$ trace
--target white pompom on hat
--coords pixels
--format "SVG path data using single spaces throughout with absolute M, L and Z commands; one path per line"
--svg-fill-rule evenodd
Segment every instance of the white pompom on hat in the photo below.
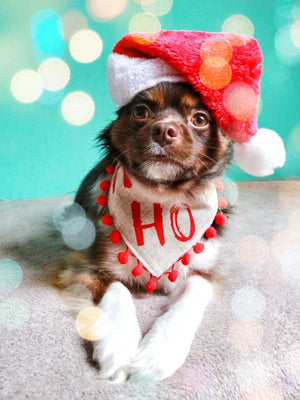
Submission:
M 276 132 L 263 128 L 258 130 L 257 123 L 257 116 L 261 74 L 262 70 L 262 53 L 256 40 L 251 37 L 230 33 L 218 33 L 191 31 L 162 31 L 152 34 L 146 33 L 128 34 L 118 41 L 108 59 L 107 71 L 108 85 L 112 99 L 120 108 L 131 101 L 136 94 L 161 82 L 189 82 L 200 96 L 203 101 L 211 111 L 217 123 L 234 142 L 234 158 L 240 168 L 251 175 L 260 176 L 266 176 L 272 174 L 275 168 L 282 167 L 285 161 L 285 150 L 282 140 Z

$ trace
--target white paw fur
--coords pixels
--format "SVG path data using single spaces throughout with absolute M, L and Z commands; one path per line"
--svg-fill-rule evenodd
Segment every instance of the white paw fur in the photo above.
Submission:
M 113 282 L 110 286 L 101 301 L 99 306 L 107 315 L 109 322 L 108 330 L 105 336 L 94 344 L 93 359 L 99 363 L 100 367 L 100 378 L 107 379 L 117 382 L 121 382 L 127 379 L 126 367 L 136 352 L 141 338 L 141 331 L 137 320 L 135 307 L 130 293 L 126 287 L 120 282 Z
M 204 312 L 213 295 L 212 286 L 210 282 L 199 276 L 192 276 L 187 281 L 183 292 L 179 298 L 170 306 L 169 310 L 158 319 L 142 341 L 135 357 L 130 365 L 129 370 L 130 379 L 133 380 L 149 379 L 162 380 L 173 374 L 184 362 L 189 352 L 194 335 L 203 318 Z

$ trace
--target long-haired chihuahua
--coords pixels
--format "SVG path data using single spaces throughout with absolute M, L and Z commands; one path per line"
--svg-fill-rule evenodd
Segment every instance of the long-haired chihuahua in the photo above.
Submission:
M 219 247 L 219 236 L 225 217 L 219 208 L 215 191 L 215 182 L 232 159 L 232 142 L 217 124 L 210 111 L 189 83 L 163 82 L 138 93 L 130 102 L 118 110 L 116 119 L 98 136 L 99 144 L 106 150 L 106 156 L 84 179 L 74 200 L 81 206 L 96 228 L 96 240 L 87 250 L 69 252 L 59 266 L 56 284 L 63 288 L 76 283 L 85 286 L 91 291 L 94 301 L 106 315 L 109 323 L 106 334 L 94 343 L 93 357 L 99 363 L 101 377 L 120 382 L 129 379 L 144 378 L 163 379 L 169 376 L 182 365 L 189 351 L 194 335 L 213 296 L 213 286 L 209 272 L 214 265 Z M 131 291 L 164 293 L 170 297 L 169 309 L 158 318 L 148 333 L 142 339 Z

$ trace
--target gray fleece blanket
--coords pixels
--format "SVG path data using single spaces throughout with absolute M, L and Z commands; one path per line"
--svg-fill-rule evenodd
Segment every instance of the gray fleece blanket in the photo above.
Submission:
M 97 378 L 98 366 L 92 362 L 90 342 L 85 342 L 77 333 L 73 317 L 67 310 L 63 297 L 51 284 L 56 261 L 67 251 L 52 221 L 52 213 L 67 197 L 10 201 L 1 201 L 0 206 L 0 321 L 1 356 L 0 371 L 0 399 L 5 400 L 103 400 L 152 399 L 209 400 L 291 400 L 300 398 L 299 286 L 300 282 L 300 180 L 281 181 L 259 181 L 238 183 L 238 198 L 234 213 L 228 222 L 218 266 L 222 277 L 217 294 L 208 308 L 203 321 L 195 337 L 190 354 L 184 365 L 171 377 L 161 382 L 147 382 L 114 384 Z M 155 319 L 164 309 L 165 297 L 155 294 L 135 297 L 139 319 L 143 332 L 147 331 Z

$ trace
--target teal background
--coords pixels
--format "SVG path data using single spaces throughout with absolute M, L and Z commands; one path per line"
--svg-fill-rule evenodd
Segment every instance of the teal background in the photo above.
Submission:
M 138 12 L 142 11 L 141 6 L 132 0 L 128 0 L 127 8 L 122 14 L 107 22 L 94 21 L 88 14 L 85 0 L 10 0 L 0 2 L 0 104 L 0 197 L 10 199 L 55 196 L 76 189 L 84 176 L 93 166 L 101 156 L 96 148 L 94 140 L 98 132 L 106 126 L 114 117 L 115 107 L 109 96 L 106 81 L 106 60 L 114 44 L 123 34 L 127 33 L 130 19 Z M 278 57 L 275 46 L 277 32 L 281 29 L 289 29 L 295 18 L 300 18 L 300 2 L 285 0 L 211 0 L 174 0 L 172 9 L 169 13 L 159 18 L 162 29 L 180 29 L 210 31 L 221 31 L 224 20 L 233 14 L 243 14 L 251 20 L 255 29 L 254 37 L 259 41 L 265 59 L 261 89 L 262 110 L 259 116 L 259 126 L 275 130 L 283 137 L 287 151 L 287 160 L 284 167 L 276 171 L 272 178 L 284 178 L 300 176 L 300 128 L 291 142 L 290 134 L 300 122 L 300 50 L 294 47 L 292 56 L 286 59 Z M 49 8 L 62 15 L 73 9 L 78 10 L 86 16 L 89 28 L 97 32 L 103 41 L 103 50 L 101 56 L 91 64 L 82 64 L 72 59 L 66 42 L 61 57 L 71 69 L 71 79 L 63 91 L 58 94 L 58 101 L 51 105 L 44 105 L 39 100 L 30 104 L 19 103 L 12 95 L 10 89 L 11 79 L 17 71 L 27 68 L 37 70 L 40 63 L 34 56 L 30 25 L 33 15 L 40 10 Z M 95 102 L 95 114 L 91 121 L 85 125 L 77 127 L 66 122 L 61 113 L 61 102 L 64 96 L 75 90 L 81 90 L 89 94 Z M 254 179 L 233 165 L 228 174 L 232 180 Z

